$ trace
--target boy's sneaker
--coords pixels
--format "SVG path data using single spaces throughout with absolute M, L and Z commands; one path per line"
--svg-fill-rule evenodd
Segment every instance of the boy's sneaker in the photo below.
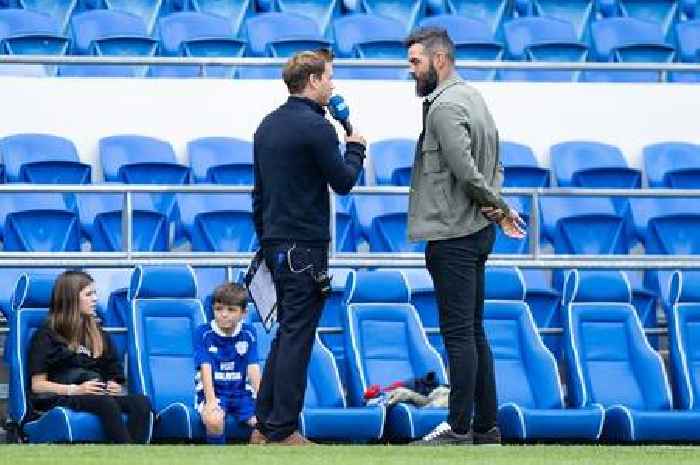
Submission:
M 498 427 L 495 426 L 485 432 L 480 433 L 475 431 L 473 433 L 473 443 L 476 445 L 501 445 L 501 435 L 500 431 Z
M 464 434 L 458 434 L 453 431 L 448 423 L 442 422 L 434 428 L 435 429 L 421 439 L 411 442 L 410 445 L 415 446 L 437 446 L 460 445 L 473 445 L 472 435 L 468 433 Z

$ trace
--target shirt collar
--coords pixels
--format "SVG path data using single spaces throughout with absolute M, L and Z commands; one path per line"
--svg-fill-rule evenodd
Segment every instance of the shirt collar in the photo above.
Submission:
M 431 103 L 443 92 L 448 88 L 456 84 L 463 82 L 462 80 L 456 72 L 457 71 L 453 71 L 445 80 L 441 82 L 438 86 L 432 93 L 427 96 L 425 100 Z
M 313 100 L 306 97 L 298 96 L 289 96 L 288 101 L 286 102 L 295 104 L 297 103 L 304 104 L 310 107 L 312 110 L 321 115 L 325 115 L 325 108 L 317 102 Z
M 211 328 L 215 333 L 216 334 L 222 337 L 236 337 L 240 332 L 242 328 L 243 322 L 239 321 L 231 335 L 229 335 L 223 332 L 218 326 L 215 320 L 212 320 L 210 324 Z

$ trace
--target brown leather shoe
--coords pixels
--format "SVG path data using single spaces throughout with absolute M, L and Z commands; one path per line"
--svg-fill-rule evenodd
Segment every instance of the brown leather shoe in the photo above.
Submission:
M 268 440 L 264 434 L 262 433 L 257 429 L 253 429 L 253 430 L 249 439 L 249 444 L 252 445 L 264 445 L 268 443 Z
M 315 443 L 302 436 L 298 431 L 294 431 L 293 433 L 286 438 L 280 441 L 275 441 L 274 444 L 290 446 L 308 446 L 315 445 Z

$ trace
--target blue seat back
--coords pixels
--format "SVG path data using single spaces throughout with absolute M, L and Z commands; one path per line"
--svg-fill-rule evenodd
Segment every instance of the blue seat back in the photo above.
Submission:
M 690 255 L 700 254 L 700 213 L 690 211 L 686 213 L 664 214 L 650 218 L 648 224 L 646 236 L 644 241 L 646 253 L 651 254 Z
M 202 240 L 202 246 L 207 243 L 206 235 L 217 230 L 224 233 L 222 240 L 235 240 L 235 227 L 241 229 L 241 236 L 250 234 L 252 230 L 252 204 L 250 195 L 246 193 L 218 194 L 184 194 L 176 194 L 180 216 L 181 236 L 194 241 L 195 229 L 202 227 L 206 229 L 198 231 Z M 220 215 L 212 215 L 207 218 L 200 217 L 200 225 L 196 225 L 198 214 L 217 213 Z M 228 231 L 224 230 L 219 230 L 219 226 L 223 228 L 229 227 L 234 228 Z M 231 223 L 226 225 L 227 215 Z M 209 225 L 215 228 L 214 230 L 207 229 Z
M 525 187 L 538 188 L 549 187 L 550 183 L 550 174 L 548 169 L 540 167 L 531 148 L 525 145 L 512 142 L 501 141 L 499 147 L 499 157 L 504 169 L 503 187 Z
M 413 242 L 408 240 L 407 231 L 407 222 L 408 200 L 407 196 L 396 195 L 397 199 L 375 198 L 369 197 L 361 199 L 357 197 L 358 207 L 358 213 L 362 208 L 365 215 L 369 210 L 374 210 L 374 215 L 371 219 L 368 234 L 368 241 L 371 252 L 419 252 L 424 250 L 425 242 Z
M 120 169 L 125 165 L 141 163 L 154 163 L 173 164 L 177 163 L 173 147 L 167 142 L 151 137 L 136 135 L 118 135 L 101 138 L 99 142 L 99 148 L 100 160 L 105 181 L 110 182 L 125 182 L 120 175 Z
M 105 39 L 120 37 L 147 38 L 149 34 L 142 18 L 133 14 L 124 11 L 104 10 L 91 10 L 73 16 L 71 20 L 71 28 L 73 39 L 73 53 L 84 54 L 91 54 L 91 47 L 94 41 Z
M 678 142 L 664 142 L 646 146 L 643 151 L 645 171 L 650 188 L 700 188 L 700 145 Z
M 80 224 L 76 213 L 68 210 L 26 210 L 9 213 L 6 218 L 3 234 L 4 251 L 80 252 Z
M 629 201 L 631 208 L 634 224 L 636 234 L 641 241 L 645 241 L 649 230 L 649 222 L 652 218 L 673 215 L 682 215 L 693 212 L 696 200 L 691 197 L 641 197 L 637 198 L 630 198 Z
M 620 10 L 623 16 L 658 23 L 661 27 L 666 35 L 671 31 L 671 27 L 679 17 L 679 6 L 680 2 L 673 0 L 618 0 Z
M 639 319 L 632 305 L 631 287 L 624 273 L 617 271 L 581 271 L 573 270 L 568 274 L 564 291 L 566 352 L 569 380 L 569 397 L 573 406 L 580 407 L 598 403 L 606 407 L 618 404 L 634 409 L 654 411 L 670 410 L 672 400 L 670 387 L 661 358 L 650 346 L 645 336 Z
M 629 18 L 610 18 L 596 21 L 591 25 L 594 50 L 599 58 L 604 61 L 608 61 L 615 48 L 642 43 L 647 44 L 657 44 L 661 45 L 665 44 L 665 40 L 663 32 L 657 23 Z
M 497 37 L 504 17 L 508 12 L 509 6 L 509 2 L 505 0 L 447 0 L 448 12 L 454 14 L 480 20 L 487 23 L 492 34 Z
M 570 141 L 553 145 L 550 150 L 551 163 L 559 187 L 618 188 L 641 188 L 641 175 L 638 170 L 630 169 L 620 149 L 612 145 L 587 141 Z
M 148 34 L 151 34 L 154 30 L 158 16 L 165 11 L 168 3 L 172 4 L 176 3 L 176 0 L 103 0 L 108 10 L 111 10 L 128 13 L 139 18 L 145 26 Z
M 336 19 L 333 23 L 335 39 L 335 48 L 338 58 L 348 58 L 356 56 L 355 45 L 380 41 L 394 41 L 399 42 L 403 40 L 405 32 L 401 23 L 391 19 L 373 15 L 359 14 L 355 14 Z
M 484 311 L 484 326 L 493 355 L 499 404 L 514 403 L 521 407 L 539 409 L 564 409 L 563 393 L 555 359 L 543 343 L 539 335 L 529 308 L 525 301 L 525 283 L 520 270 L 513 268 L 489 268 L 486 275 L 487 289 L 487 298 Z
M 324 39 L 320 32 L 316 23 L 308 17 L 292 13 L 264 13 L 251 18 L 246 21 L 246 28 L 249 45 L 248 51 L 250 56 L 272 56 L 272 53 L 268 47 L 272 43 L 289 39 L 303 40 L 314 40 L 323 41 Z M 284 55 L 292 55 L 288 53 Z
M 353 206 L 354 210 L 353 214 L 358 228 L 358 235 L 362 235 L 368 242 L 372 236 L 373 220 L 377 217 L 385 214 L 396 213 L 407 213 L 408 209 L 408 197 L 403 195 L 372 194 L 370 195 L 357 195 L 353 196 Z M 381 247 L 381 242 L 378 242 L 378 247 Z
M 568 22 L 572 24 L 576 33 L 578 40 L 583 40 L 587 39 L 589 23 L 595 13 L 594 0 L 569 0 L 565 1 L 557 0 L 532 0 L 532 5 L 536 15 L 554 18 Z
M 183 42 L 201 39 L 222 38 L 233 39 L 235 35 L 230 22 L 221 17 L 205 13 L 191 12 L 183 12 L 172 14 L 158 19 L 158 26 L 159 32 L 162 42 L 162 54 L 169 56 L 176 56 L 180 55 Z
M 410 185 L 411 170 L 415 156 L 416 142 L 410 139 L 390 139 L 372 143 L 369 148 L 377 185 Z
M 206 137 L 190 141 L 187 145 L 187 151 L 194 182 L 198 183 L 237 184 L 253 185 L 252 168 L 253 159 L 252 152 L 252 143 L 240 139 L 224 137 Z
M 5 165 L 6 174 L 8 182 L 27 182 L 28 180 L 22 176 L 22 167 L 28 164 L 36 164 L 42 162 L 64 162 L 79 163 L 80 161 L 75 145 L 69 140 L 62 137 L 46 134 L 16 134 L 0 139 L 0 155 Z
M 254 3 L 250 0 L 192 0 L 192 8 L 196 11 L 220 17 L 225 18 L 229 21 L 231 28 L 235 36 L 241 36 L 244 20 L 253 14 L 253 7 Z
M 700 60 L 697 53 L 700 48 L 700 20 L 696 19 L 691 21 L 679 22 L 676 25 L 677 49 L 680 61 L 692 63 L 696 63 Z
M 308 369 L 308 376 L 307 387 L 305 394 L 304 406 L 308 408 L 342 408 L 346 407 L 339 371 L 334 357 L 332 353 L 323 343 L 317 333 L 312 351 Z
M 700 272 L 695 269 L 685 271 L 676 271 L 673 276 L 671 284 L 671 296 L 673 304 L 669 326 L 669 332 L 671 363 L 671 372 L 677 408 L 687 410 L 700 410 L 700 347 Z
M 514 19 L 505 23 L 503 27 L 506 44 L 511 57 L 515 59 L 526 59 L 526 48 L 532 45 L 546 43 L 558 43 L 577 42 L 578 38 L 576 33 L 572 24 L 566 21 L 553 18 L 543 17 L 528 17 Z
M 426 9 L 426 3 L 422 0 L 406 0 L 398 2 L 389 0 L 362 0 L 363 10 L 369 14 L 390 18 L 398 21 L 403 24 L 405 33 L 408 33 L 414 26 L 419 18 L 425 15 Z
M 135 384 L 139 393 L 148 396 L 155 411 L 160 411 L 175 402 L 191 407 L 194 397 L 194 377 L 196 369 L 194 365 L 193 335 L 196 328 L 206 322 L 203 306 L 198 297 L 194 270 L 188 266 L 138 266 L 132 274 L 129 295 L 131 304 L 129 362 L 135 370 L 129 374 L 138 377 Z
M 70 16 L 77 4 L 77 0 L 18 0 L 18 6 L 34 14 L 41 14 L 46 17 L 50 18 L 50 23 L 57 24 L 57 30 L 52 32 L 61 33 L 67 28 Z M 45 25 L 44 21 L 37 19 L 33 19 L 31 25 Z M 50 32 L 48 31 L 37 30 L 37 32 Z
M 350 369 L 350 382 L 348 389 L 352 405 L 363 405 L 363 392 L 372 384 L 388 385 L 396 381 L 409 380 L 424 376 L 431 371 L 435 373 L 440 384 L 446 383 L 447 377 L 444 365 L 438 353 L 429 343 L 415 308 L 409 302 L 410 297 L 407 285 L 402 274 L 397 271 L 378 271 L 370 272 L 360 271 L 351 274 L 347 284 L 346 348 Z
M 306 16 L 314 20 L 317 25 L 319 33 L 324 36 L 330 33 L 330 27 L 331 19 L 339 15 L 341 10 L 341 2 L 337 0 L 276 0 L 277 9 L 281 12 L 286 13 L 293 13 Z

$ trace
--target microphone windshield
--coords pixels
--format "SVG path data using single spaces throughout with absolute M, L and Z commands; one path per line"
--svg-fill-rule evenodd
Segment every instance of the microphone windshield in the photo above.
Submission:
M 341 95 L 335 95 L 330 98 L 328 105 L 328 108 L 330 113 L 333 118 L 339 121 L 347 121 L 350 113 L 349 108 Z

